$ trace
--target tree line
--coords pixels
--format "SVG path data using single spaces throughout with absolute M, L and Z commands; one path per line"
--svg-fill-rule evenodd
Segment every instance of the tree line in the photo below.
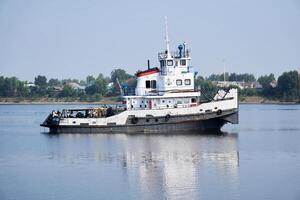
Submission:
M 102 97 L 107 96 L 118 96 L 120 93 L 119 84 L 118 86 L 117 80 L 121 83 L 134 87 L 136 83 L 135 76 L 128 74 L 125 70 L 121 69 L 116 69 L 111 72 L 110 77 L 106 77 L 101 73 L 96 77 L 91 75 L 87 76 L 85 80 L 71 79 L 65 79 L 61 80 L 54 78 L 48 80 L 46 76 L 40 75 L 36 76 L 33 83 L 26 81 L 22 81 L 15 77 L 8 77 L 0 76 L 0 97 L 5 98 L 7 97 L 12 98 L 22 98 L 26 99 L 45 98 L 64 98 L 72 100 L 89 101 L 99 101 Z
M 263 75 L 257 78 L 252 74 L 246 73 L 242 74 L 230 73 L 225 73 L 225 78 L 223 74 L 213 74 L 205 78 L 201 76 L 198 76 L 195 81 L 195 85 L 201 88 L 203 92 L 207 93 L 212 96 L 218 89 L 212 81 L 228 81 L 232 82 L 233 81 L 249 83 L 259 83 L 262 88 L 248 88 L 242 89 L 238 88 L 240 97 L 253 96 L 259 96 L 271 99 L 289 102 L 289 101 L 294 102 L 300 102 L 300 74 L 296 70 L 292 71 L 285 72 L 280 75 L 277 80 L 272 73 L 268 75 Z M 235 85 L 231 87 L 236 87 Z
M 99 101 L 103 97 L 115 97 L 120 95 L 119 82 L 124 89 L 135 88 L 136 84 L 136 77 L 122 69 L 116 69 L 111 72 L 110 76 L 105 76 L 100 73 L 97 77 L 90 75 L 83 80 L 73 79 L 65 79 L 61 80 L 53 78 L 48 80 L 46 76 L 40 75 L 36 76 L 34 80 L 34 84 L 30 84 L 26 81 L 22 81 L 15 77 L 8 77 L 0 76 L 0 97 L 12 97 L 28 99 L 37 98 L 64 98 L 72 100 L 89 101 Z M 212 81 L 224 81 L 222 80 L 230 81 L 243 82 L 247 83 L 252 82 L 257 82 L 261 85 L 260 89 L 249 88 L 241 90 L 239 94 L 243 97 L 248 96 L 257 96 L 284 101 L 299 101 L 300 97 L 300 78 L 297 71 L 291 71 L 282 73 L 276 81 L 274 74 L 264 75 L 257 78 L 252 74 L 246 73 L 242 74 L 230 73 L 220 74 L 212 74 L 207 77 L 197 76 L 195 79 L 195 88 L 201 88 L 203 95 L 211 96 L 219 89 Z M 276 85 L 272 85 L 272 83 L 276 83 Z

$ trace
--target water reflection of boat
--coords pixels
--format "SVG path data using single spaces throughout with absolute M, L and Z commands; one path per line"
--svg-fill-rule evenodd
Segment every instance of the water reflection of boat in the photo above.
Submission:
M 133 184 L 138 188 L 137 190 L 150 198 L 161 199 L 170 199 L 183 197 L 188 197 L 191 199 L 204 195 L 213 188 L 217 190 L 226 188 L 230 191 L 236 191 L 238 194 L 239 180 L 238 168 L 239 164 L 238 139 L 238 134 L 224 134 L 214 134 L 198 135 L 194 134 L 186 135 L 131 135 L 121 134 L 111 135 L 107 134 L 95 135 L 67 134 L 54 136 L 61 142 L 55 142 L 55 145 L 59 145 L 64 149 L 68 149 L 71 155 L 77 155 L 73 158 L 69 158 L 65 154 L 62 159 L 70 159 L 71 164 L 78 158 L 78 154 L 74 154 L 80 143 L 86 146 L 80 146 L 80 155 L 83 160 L 93 160 L 109 166 L 111 172 L 122 170 L 122 179 L 127 181 L 129 186 Z M 60 147 L 54 146 L 54 151 Z M 205 190 L 208 186 L 206 185 L 210 185 L 209 189 Z M 53 135 L 48 136 L 53 137 Z
M 198 197 L 202 187 L 204 187 L 206 181 L 215 182 L 216 187 L 221 183 L 225 184 L 233 190 L 237 189 L 239 180 L 238 177 L 239 155 L 237 145 L 237 135 L 233 134 L 217 135 L 219 136 L 207 135 L 203 135 L 199 136 L 195 135 L 166 137 L 160 137 L 159 139 L 151 137 L 145 137 L 142 141 L 143 144 L 139 145 L 142 149 L 134 149 L 138 152 L 148 152 L 144 153 L 124 156 L 127 171 L 133 171 L 138 168 L 135 172 L 139 179 L 141 190 L 152 195 L 151 191 L 156 190 L 165 192 L 157 194 L 156 198 L 166 198 L 170 199 L 177 198 L 186 197 L 187 193 L 190 200 Z M 204 171 L 211 171 L 211 176 Z

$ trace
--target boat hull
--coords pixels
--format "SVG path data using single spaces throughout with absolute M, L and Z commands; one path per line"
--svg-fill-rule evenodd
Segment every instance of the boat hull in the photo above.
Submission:
M 182 133 L 190 131 L 219 131 L 223 125 L 229 122 L 234 124 L 238 123 L 238 110 L 229 110 L 221 114 L 216 112 L 212 113 L 207 113 L 203 114 L 193 115 L 162 117 L 154 117 L 136 118 L 128 117 L 126 124 L 122 125 L 107 125 L 103 126 L 99 125 L 75 125 L 71 126 L 63 125 L 41 125 L 49 128 L 51 133 L 132 133 L 130 134 L 139 133 L 162 133 L 167 134 Z

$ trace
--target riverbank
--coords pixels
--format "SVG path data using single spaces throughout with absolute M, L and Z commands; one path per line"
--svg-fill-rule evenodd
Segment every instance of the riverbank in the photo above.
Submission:
M 54 104 L 88 104 L 92 105 L 103 104 L 120 104 L 123 102 L 119 101 L 118 97 L 104 97 L 99 101 L 95 101 L 91 102 L 87 101 L 81 101 L 78 99 L 60 98 L 62 99 L 52 98 L 40 98 L 30 99 L 10 98 L 0 98 L 0 105 L 22 104 L 27 105 L 33 105 Z M 269 99 L 258 96 L 250 96 L 246 97 L 240 97 L 239 102 L 241 104 L 297 104 L 300 102 L 284 102 L 277 100 Z
M 295 101 L 293 102 L 285 102 L 278 100 L 274 99 L 270 99 L 258 96 L 249 96 L 245 97 L 240 97 L 239 99 L 239 103 L 242 104 L 297 104 L 300 103 Z

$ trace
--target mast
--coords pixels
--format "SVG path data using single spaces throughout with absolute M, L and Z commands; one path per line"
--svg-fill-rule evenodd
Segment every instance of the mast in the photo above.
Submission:
M 226 80 L 225 75 L 225 59 L 223 57 L 223 72 L 224 84 Z
M 169 43 L 170 43 L 168 33 L 168 29 L 167 16 L 165 16 L 165 29 L 166 33 L 165 31 L 166 37 L 165 35 L 166 44 L 167 50 L 166 48 L 167 54 L 167 58 L 170 58 L 171 56 L 170 52 L 170 48 Z

